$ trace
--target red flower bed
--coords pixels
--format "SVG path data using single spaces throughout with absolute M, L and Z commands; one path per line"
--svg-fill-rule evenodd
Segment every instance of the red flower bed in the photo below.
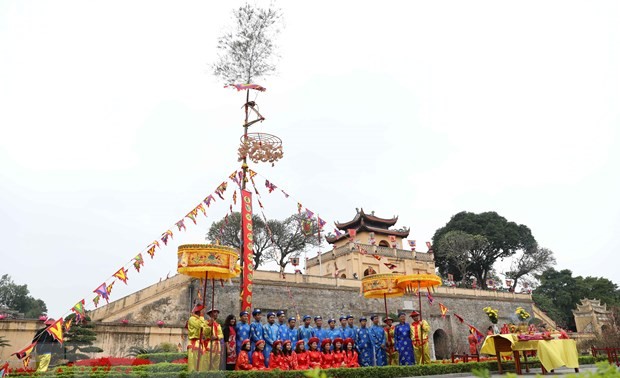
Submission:
M 134 358 L 108 357 L 103 357 L 101 358 L 93 359 L 89 359 L 79 360 L 73 363 L 73 365 L 78 366 L 108 367 L 111 366 L 133 366 L 150 364 L 152 363 L 148 359 Z
M 186 358 L 183 358 L 179 359 L 176 360 L 170 362 L 172 363 L 177 364 L 186 364 L 188 363 L 188 359 Z

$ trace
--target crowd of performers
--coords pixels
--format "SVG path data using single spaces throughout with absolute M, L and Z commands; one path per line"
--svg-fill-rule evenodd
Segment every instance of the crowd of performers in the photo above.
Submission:
M 385 317 L 383 326 L 379 324 L 379 318 L 376 314 L 370 317 L 371 323 L 363 316 L 358 319 L 359 324 L 355 326 L 355 318 L 351 315 L 339 317 L 339 327 L 335 319 L 329 319 L 326 327 L 321 316 L 303 316 L 303 324 L 298 326 L 296 317 L 286 318 L 284 311 L 268 312 L 266 322 L 262 321 L 263 315 L 260 309 L 254 309 L 252 313 L 253 321 L 249 322 L 250 315 L 247 311 L 240 312 L 238 321 L 234 315 L 228 315 L 222 327 L 217 321 L 220 311 L 214 308 L 206 312 L 207 320 L 203 316 L 204 306 L 196 305 L 188 322 L 188 371 L 227 370 L 304 370 L 316 368 L 351 368 L 363 366 L 430 364 L 430 350 L 428 340 L 431 326 L 424 320 L 420 320 L 420 314 L 414 310 L 409 316 L 414 320 L 409 324 L 406 313 L 399 313 L 397 324 L 391 317 Z

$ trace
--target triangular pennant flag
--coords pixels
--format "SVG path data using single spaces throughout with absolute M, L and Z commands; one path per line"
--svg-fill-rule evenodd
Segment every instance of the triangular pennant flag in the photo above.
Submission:
M 151 256 L 152 260 L 154 258 L 155 250 L 155 246 L 151 246 L 147 251 L 147 253 Z M 135 267 L 135 264 L 134 265 Z
M 256 172 L 250 169 L 248 170 L 249 172 L 249 176 L 252 178 L 256 176 L 257 174 Z
M 237 175 L 237 171 L 235 170 L 229 177 L 232 181 L 239 185 L 240 185 L 239 179 Z
M 454 315 L 458 320 L 460 323 L 464 323 L 464 319 L 460 316 L 458 314 L 454 313 Z
M 305 209 L 306 213 L 306 217 L 310 219 L 314 217 L 314 213 L 308 209 L 307 208 Z
M 98 294 L 94 299 L 93 297 L 93 302 L 96 308 L 97 308 L 100 300 L 100 296 Z
M 477 328 L 470 324 L 468 324 L 469 329 L 476 337 L 479 343 L 485 338 L 485 335 L 477 329 Z
M 176 226 L 177 226 L 179 231 L 183 230 L 186 231 L 186 227 L 184 223 L 184 221 L 183 219 L 176 222 Z
M 262 203 L 259 198 L 257 198 L 257 202 L 258 202 L 260 208 L 264 209 L 264 207 Z
M 227 188 L 227 184 L 226 180 L 219 185 L 215 191 L 215 192 L 222 200 L 224 199 L 223 195 Z
M 375 259 L 380 261 L 381 259 L 382 258 L 378 255 L 374 254 L 371 256 L 375 258 Z
M 408 243 L 412 251 L 415 251 L 416 245 L 416 240 L 408 240 Z
M 63 320 L 64 319 L 60 318 L 57 320 L 51 325 L 47 328 L 47 332 L 55 339 L 59 342 L 63 344 Z
M 429 304 L 430 305 L 432 306 L 434 299 L 431 294 L 430 290 L 427 286 L 427 297 Z
M 206 211 L 204 208 L 203 204 L 201 202 L 195 209 L 197 212 L 198 210 L 202 212 L 205 217 L 207 216 Z
M 15 355 L 20 360 L 28 356 L 33 350 L 37 342 L 33 342 L 33 343 L 29 345 L 20 351 L 11 354 L 11 355 Z
M 135 268 L 139 273 L 140 271 L 140 267 L 143 266 L 144 266 L 144 261 L 141 253 L 140 253 L 134 258 L 134 262 L 133 264 Z
M 289 194 L 288 194 L 284 191 L 281 189 L 280 189 L 283 194 L 284 194 L 285 198 L 289 198 Z
M 324 226 L 325 226 L 327 222 L 322 219 L 321 218 L 317 216 L 319 229 L 321 229 L 322 230 Z
M 196 219 L 197 214 L 198 210 L 199 209 L 195 208 L 193 210 L 186 215 L 186 217 L 192 220 L 194 224 L 197 224 Z
M 9 374 L 9 364 L 7 361 L 5 364 L 0 367 L 0 378 L 2 378 Z
M 343 235 L 343 233 L 339 231 L 339 230 L 335 228 L 334 231 L 336 235 L 336 237 L 339 237 Z
M 207 207 L 210 207 L 211 202 L 215 202 L 215 199 L 213 195 L 212 194 L 205 198 L 204 203 Z
M 93 292 L 97 294 L 103 298 L 107 301 L 109 297 L 108 296 L 107 288 L 106 287 L 106 283 L 104 282 L 96 289 Z M 98 304 L 98 301 L 97 302 Z
M 167 231 L 163 233 L 161 239 L 164 243 L 166 246 L 168 241 L 169 236 L 172 240 L 173 238 L 173 234 L 171 230 L 167 230 Z
M 68 332 L 70 329 L 72 325 L 73 319 L 69 319 L 66 323 L 65 321 L 64 328 L 65 332 Z
M 127 279 L 128 279 L 127 275 L 127 271 L 124 267 L 122 268 L 121 268 L 112 276 L 116 277 L 126 284 L 127 284 Z
M 440 311 L 443 319 L 446 315 L 448 311 L 448 308 L 444 305 L 441 303 L 439 303 Z
M 151 244 L 156 247 L 160 247 L 159 241 L 158 240 L 154 240 Z
M 397 268 L 398 266 L 392 263 L 384 263 L 385 266 L 389 268 L 387 269 L 393 270 Z
M 85 308 L 84 310 L 85 300 L 83 299 L 77 303 L 72 307 L 71 311 L 72 311 L 76 314 L 81 316 L 85 316 Z
M 265 185 L 268 189 L 268 193 L 272 193 L 277 187 L 272 183 L 270 183 L 267 179 L 265 182 Z
M 108 295 L 110 295 L 113 288 L 113 286 L 116 281 L 112 281 L 106 288 L 106 293 L 107 291 Z M 106 299 L 107 301 L 107 298 Z

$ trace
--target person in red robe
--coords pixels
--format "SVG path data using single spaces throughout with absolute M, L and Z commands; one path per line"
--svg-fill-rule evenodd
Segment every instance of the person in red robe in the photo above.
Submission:
M 328 369 L 333 367 L 334 357 L 334 356 L 331 350 L 331 339 L 327 338 L 321 342 L 322 355 L 321 356 L 321 361 L 320 365 L 321 369 Z
M 238 355 L 235 367 L 235 370 L 256 370 L 249 361 L 249 357 L 248 353 L 250 350 L 250 340 L 248 339 L 243 340 L 241 345 L 241 349 Z
M 337 368 L 345 367 L 344 361 L 345 357 L 345 353 L 343 349 L 343 339 L 342 339 L 338 337 L 333 340 L 334 347 L 333 352 L 333 362 L 332 367 Z
M 296 352 L 292 348 L 292 344 L 290 340 L 285 340 L 283 343 L 283 349 L 282 353 L 284 366 L 287 368 L 282 370 L 297 370 L 297 356 Z
M 320 367 L 321 363 L 321 359 L 322 355 L 318 348 L 319 339 L 316 337 L 311 337 L 308 341 L 309 349 L 308 353 L 309 357 L 309 365 L 310 369 L 314 369 L 316 367 Z
M 478 344 L 478 340 L 473 329 L 470 329 L 470 335 L 468 336 L 469 350 L 469 354 L 474 355 L 478 354 L 478 350 L 477 348 Z
M 302 338 L 302 340 L 297 341 L 295 350 L 297 362 L 297 370 L 308 370 L 310 365 L 309 356 L 308 352 L 305 349 L 305 342 Z
M 358 353 L 355 351 L 354 346 L 354 342 L 352 338 L 346 338 L 348 339 L 344 340 L 344 344 L 346 345 L 344 362 L 346 367 L 351 368 L 355 367 L 359 367 Z
M 273 343 L 269 361 L 269 368 L 272 369 L 289 370 L 287 364 L 284 359 L 282 348 L 282 340 L 275 340 Z
M 252 366 L 257 370 L 270 370 L 265 364 L 265 358 L 264 354 L 265 340 L 258 340 L 255 345 L 255 350 L 252 355 Z

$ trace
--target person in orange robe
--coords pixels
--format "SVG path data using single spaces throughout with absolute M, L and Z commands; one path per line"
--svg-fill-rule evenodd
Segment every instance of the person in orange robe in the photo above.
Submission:
M 249 357 L 248 353 L 250 350 L 250 339 L 244 339 L 241 344 L 241 348 L 237 358 L 237 361 L 235 366 L 235 370 L 256 370 L 249 361 Z
M 337 368 L 345 367 L 344 361 L 345 357 L 345 353 L 343 349 L 343 341 L 341 338 L 337 337 L 333 340 L 334 347 L 333 352 L 333 362 L 332 367 Z
M 258 340 L 255 345 L 255 350 L 252 355 L 252 366 L 257 370 L 271 370 L 265 366 L 265 358 L 263 350 L 264 350 L 265 345 L 265 341 L 263 340 Z
M 282 357 L 283 359 L 283 365 L 286 368 L 282 370 L 297 370 L 297 357 L 296 353 L 292 348 L 292 344 L 290 340 L 285 340 L 283 343 Z
M 383 328 L 386 334 L 386 352 L 388 365 L 397 366 L 399 365 L 399 357 L 398 352 L 395 347 L 395 328 L 392 324 L 394 320 L 389 316 L 384 319 L 384 323 L 387 325 Z
M 270 355 L 269 364 L 269 368 L 272 369 L 289 370 L 287 364 L 284 359 L 282 348 L 282 340 L 275 340 L 272 345 L 272 350 Z
M 354 347 L 354 342 L 352 338 L 347 338 L 347 339 L 343 341 L 346 346 L 344 363 L 346 367 L 351 368 L 355 367 L 359 367 L 358 354 L 355 350 Z
M 321 342 L 322 355 L 321 356 L 321 361 L 320 365 L 321 369 L 328 369 L 333 367 L 334 357 L 334 356 L 331 350 L 331 339 L 327 338 Z
M 314 369 L 316 367 L 320 367 L 322 354 L 321 353 L 318 349 L 319 338 L 315 337 L 311 337 L 308 341 L 309 349 L 308 353 L 309 355 L 309 365 L 310 369 Z
M 305 349 L 305 343 L 303 339 L 298 341 L 297 341 L 295 350 L 297 362 L 297 369 L 295 370 L 308 370 L 310 362 L 309 361 L 309 355 L 307 351 Z

